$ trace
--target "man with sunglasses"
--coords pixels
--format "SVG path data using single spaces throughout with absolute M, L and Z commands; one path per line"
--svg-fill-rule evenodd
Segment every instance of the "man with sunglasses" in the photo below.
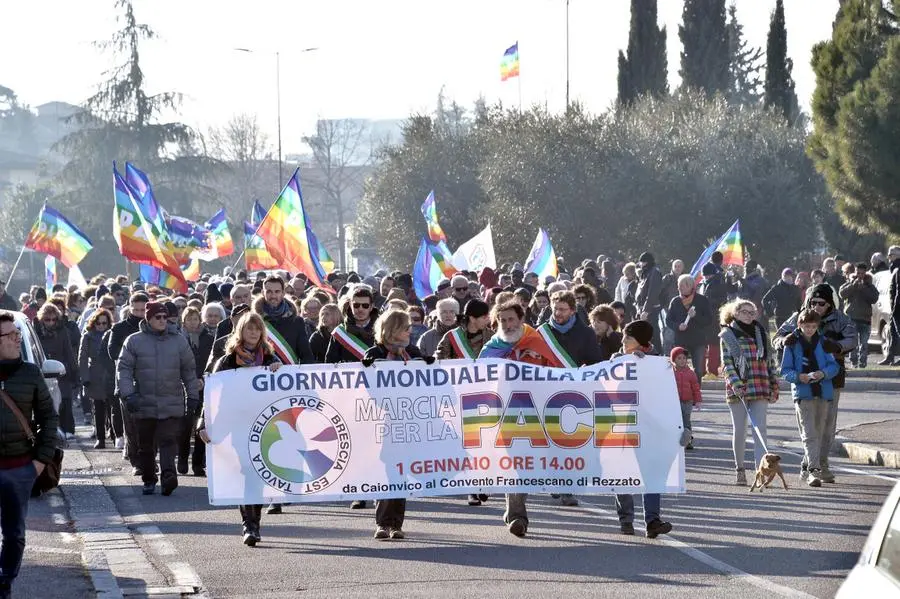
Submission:
M 373 312 L 375 296 L 372 288 L 363 284 L 357 284 L 352 286 L 340 303 L 343 317 L 343 323 L 337 326 L 332 332 L 325 358 L 326 363 L 361 362 L 367 350 L 375 345 Z M 367 507 L 366 501 L 356 500 L 351 503 L 351 509 L 361 509 Z
M 839 373 L 832 381 L 834 389 L 833 398 L 829 404 L 821 451 L 821 481 L 834 484 L 836 478 L 829 468 L 828 457 L 836 430 L 837 411 L 841 392 L 845 385 L 846 370 L 844 357 L 855 349 L 857 335 L 856 326 L 851 318 L 836 308 L 837 302 L 833 288 L 827 283 L 822 283 L 813 287 L 809 293 L 805 307 L 813 310 L 821 316 L 819 332 L 823 339 L 822 346 L 826 352 L 833 354 L 839 366 Z M 798 328 L 799 311 L 780 326 L 774 337 L 773 344 L 777 349 L 796 342 L 798 338 L 790 334 Z M 808 465 L 801 462 L 801 477 L 807 472 Z
M 148 496 L 154 493 L 157 480 L 155 469 L 156 446 L 159 450 L 162 494 L 168 497 L 178 485 L 176 466 L 177 440 L 183 417 L 199 415 L 200 401 L 199 381 L 196 375 L 194 355 L 187 340 L 168 320 L 169 312 L 164 302 L 147 303 L 145 321 L 141 323 L 139 332 L 132 335 L 125 341 L 117 367 L 117 386 L 128 411 L 135 420 L 138 437 L 138 457 L 142 473 L 143 493 Z

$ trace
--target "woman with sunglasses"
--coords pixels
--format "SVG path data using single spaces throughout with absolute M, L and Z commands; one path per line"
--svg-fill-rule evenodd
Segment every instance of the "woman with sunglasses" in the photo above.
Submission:
M 72 405 L 74 388 L 77 384 L 79 379 L 75 355 L 68 331 L 62 321 L 62 313 L 53 303 L 45 302 L 38 311 L 35 326 L 36 333 L 47 358 L 59 361 L 65 366 L 66 374 L 58 380 L 61 398 L 59 421 L 59 426 L 68 438 L 74 438 L 75 424 L 73 409 Z
M 94 432 L 96 439 L 94 449 L 104 449 L 108 418 L 115 424 L 115 418 L 109 418 L 108 403 L 114 392 L 115 373 L 112 369 L 112 363 L 102 348 L 102 337 L 112 326 L 112 314 L 107 310 L 101 309 L 94 312 L 89 319 L 85 333 L 81 339 L 78 355 L 79 370 L 85 395 L 91 400 Z M 122 436 L 121 419 L 117 430 L 113 427 L 116 439 Z
M 227 341 L 225 355 L 217 361 L 213 367 L 213 373 L 251 367 L 266 367 L 275 373 L 281 366 L 267 337 L 267 329 L 261 316 L 250 311 L 241 317 Z M 239 505 L 242 522 L 242 539 L 244 544 L 253 548 L 261 541 L 260 530 L 260 522 L 263 505 Z M 218 443 L 223 439 L 211 439 L 206 430 L 204 412 L 202 411 L 197 427 L 197 434 L 204 443 Z
M 731 413 L 732 425 L 732 444 L 736 474 L 735 485 L 747 485 L 744 462 L 749 413 L 754 442 L 754 471 L 764 455 L 766 444 L 766 416 L 768 403 L 776 402 L 779 396 L 778 377 L 773 352 L 766 329 L 757 320 L 757 307 L 751 300 L 738 299 L 724 305 L 720 312 L 721 331 L 719 335 L 723 369 L 726 380 L 726 400 Z

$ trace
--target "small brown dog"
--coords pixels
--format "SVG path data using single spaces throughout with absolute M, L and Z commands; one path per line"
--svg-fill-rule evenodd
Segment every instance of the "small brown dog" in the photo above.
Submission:
M 780 463 L 781 458 L 776 454 L 770 453 L 766 453 L 760 461 L 756 474 L 755 481 L 748 491 L 752 492 L 758 486 L 760 493 L 764 487 L 768 488 L 776 475 L 779 476 L 785 489 L 788 489 L 786 482 Z

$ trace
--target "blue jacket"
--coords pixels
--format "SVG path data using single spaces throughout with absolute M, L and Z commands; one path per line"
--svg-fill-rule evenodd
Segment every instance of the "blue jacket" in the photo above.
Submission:
M 801 332 L 797 330 L 792 334 L 797 337 L 798 341 L 790 345 L 785 345 L 781 369 L 781 376 L 792 385 L 792 396 L 795 401 L 813 398 L 812 385 L 801 383 L 798 376 L 803 373 L 804 361 L 802 345 L 800 341 Z M 823 371 L 825 378 L 819 382 L 822 390 L 821 397 L 826 400 L 832 400 L 834 387 L 831 381 L 839 371 L 839 367 L 833 355 L 824 351 L 821 337 L 814 350 L 819 370 Z

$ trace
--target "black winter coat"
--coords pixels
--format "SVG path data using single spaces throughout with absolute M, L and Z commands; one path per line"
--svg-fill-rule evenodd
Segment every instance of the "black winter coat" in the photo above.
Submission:
M 309 339 L 309 343 L 313 358 L 316 363 L 325 363 L 327 352 L 331 338 L 330 332 L 325 327 L 319 327 L 311 335 Z
M 4 403 L 0 401 L 0 457 L 14 457 L 30 455 L 35 459 L 44 463 L 51 463 L 56 447 L 58 417 L 49 390 L 40 369 L 36 365 L 20 360 L 0 361 L 0 377 L 4 389 L 11 397 L 24 416 L 31 424 L 36 443 L 33 447 L 12 411 Z
M 181 331 L 187 340 L 194 355 L 197 378 L 202 379 L 214 345 L 215 339 L 214 335 L 207 327 L 203 326 L 199 334 L 197 346 L 192 344 L 189 334 L 183 330 Z
M 79 371 L 82 383 L 86 386 L 87 396 L 94 400 L 105 401 L 112 396 L 114 388 L 115 372 L 111 367 L 112 363 L 103 353 L 104 349 L 101 335 L 93 334 L 88 330 L 82 337 L 78 355 Z
M 666 317 L 666 327 L 674 331 L 674 345 L 686 348 L 693 348 L 709 344 L 709 330 L 715 320 L 711 309 L 709 300 L 703 296 L 695 293 L 690 306 L 685 308 L 680 295 L 671 300 L 668 307 Z M 685 331 L 680 331 L 679 326 L 686 320 L 689 308 L 695 308 L 695 314 L 691 319 Z
M 782 279 L 781 279 L 766 292 L 763 298 L 763 305 L 766 315 L 770 316 L 774 315 L 778 326 L 787 320 L 796 312 L 800 310 L 803 300 L 803 293 L 797 285 L 785 283 Z
M 356 362 L 360 360 L 354 354 L 349 351 L 339 342 L 332 335 L 329 340 L 328 348 L 326 354 L 325 363 L 335 363 Z M 368 333 L 370 341 L 374 344 L 374 336 L 373 329 L 374 321 L 371 319 L 368 325 L 364 330 Z
M 638 317 L 645 312 L 651 315 L 658 314 L 661 310 L 662 275 L 657 267 L 653 266 L 640 273 L 638 285 L 635 298 L 635 305 L 636 313 Z
M 37 335 L 47 358 L 59 361 L 65 366 L 66 372 L 65 376 L 59 379 L 60 392 L 63 398 L 71 397 L 75 386 L 79 384 L 79 375 L 76 354 L 72 349 L 72 343 L 67 328 L 58 324 L 54 330 L 48 331 L 38 320 L 35 325 Z
M 376 344 L 366 352 L 363 359 L 364 361 L 375 360 L 385 360 L 388 356 L 388 350 L 382 345 Z M 422 359 L 423 357 L 419 349 L 411 344 L 405 348 L 411 359 Z
M 116 323 L 111 329 L 109 334 L 108 351 L 110 358 L 114 361 L 119 359 L 125 340 L 131 335 L 140 331 L 140 325 L 143 319 L 133 316 L 129 316 L 126 320 Z
M 592 328 L 583 323 L 580 319 L 578 317 L 569 332 L 563 333 L 553 328 L 552 324 L 548 325 L 552 334 L 569 355 L 579 366 L 590 365 L 600 362 L 602 358 L 596 335 Z
M 264 306 L 265 302 L 264 298 L 260 298 L 254 303 L 253 310 L 268 323 L 272 324 L 274 328 L 289 346 L 293 349 L 299 364 L 308 364 L 314 362 L 309 345 L 309 336 L 306 330 L 305 321 L 292 310 L 290 304 L 286 314 L 278 318 L 273 318 L 265 314 Z

